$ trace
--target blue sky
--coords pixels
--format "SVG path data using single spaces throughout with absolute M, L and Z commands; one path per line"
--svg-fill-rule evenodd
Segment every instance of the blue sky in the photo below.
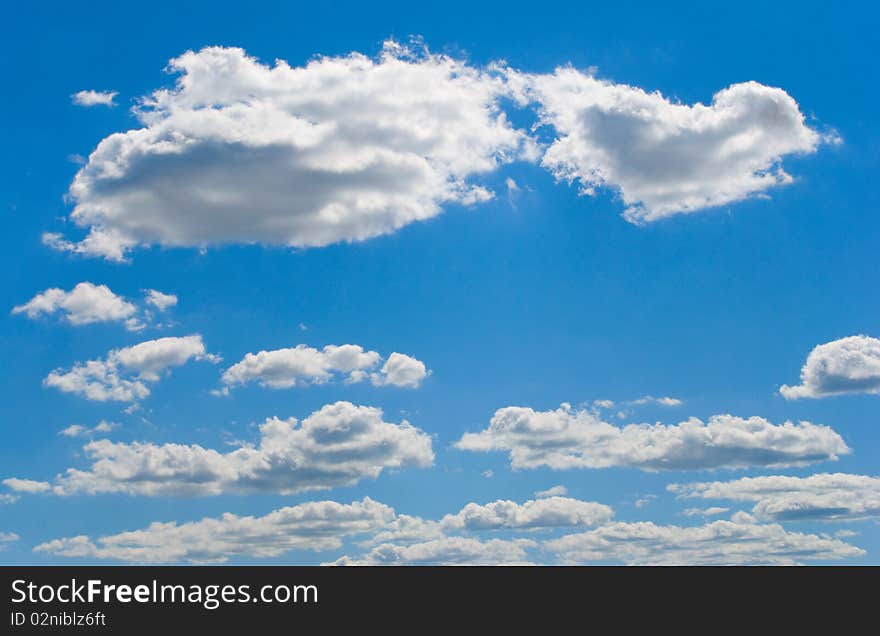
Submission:
M 259 442 L 258 425 L 271 416 L 304 418 L 337 400 L 381 408 L 388 424 L 406 420 L 432 438 L 433 466 L 387 467 L 350 485 L 286 494 L 264 490 L 204 495 L 6 493 L 19 499 L 0 505 L 0 531 L 17 535 L 0 553 L 3 563 L 81 563 L 101 560 L 94 554 L 76 558 L 34 546 L 85 534 L 94 540 L 161 521 L 182 523 L 228 514 L 257 516 L 311 501 L 353 502 L 368 497 L 404 514 L 434 521 L 471 503 L 535 500 L 534 492 L 562 485 L 569 499 L 610 505 L 616 521 L 696 528 L 753 508 L 754 501 L 679 499 L 666 486 L 766 476 L 876 475 L 880 440 L 875 432 L 880 374 L 870 351 L 825 384 L 861 382 L 859 391 L 784 399 L 781 385 L 795 385 L 813 347 L 854 336 L 880 337 L 877 249 L 880 234 L 875 183 L 880 145 L 871 41 L 878 25 L 876 10 L 829 8 L 818 3 L 692 7 L 558 5 L 458 4 L 415 8 L 411 3 L 373 8 L 344 3 L 316 6 L 214 3 L 156 6 L 145 12 L 113 4 L 16 10 L 3 28 L 4 146 L 0 183 L 5 270 L 0 340 L 7 370 L 0 407 L 5 443 L 0 446 L 0 477 L 51 482 L 69 468 L 88 469 L 87 438 L 58 435 L 71 424 L 93 427 L 103 420 L 120 425 L 103 437 L 121 443 L 194 444 L 228 454 L 237 440 Z M 77 242 L 85 233 L 67 219 L 77 202 L 65 197 L 83 161 L 106 136 L 144 126 L 130 110 L 138 98 L 174 85 L 176 76 L 162 71 L 173 57 L 208 46 L 238 47 L 270 67 L 278 58 L 297 68 L 319 55 L 344 56 L 357 51 L 375 60 L 389 37 L 405 42 L 415 34 L 432 50 L 479 70 L 501 59 L 515 72 L 541 78 L 568 64 L 614 85 L 635 86 L 684 105 L 711 104 L 715 92 L 748 80 L 785 91 L 805 118 L 802 126 L 822 138 L 811 152 L 782 152 L 781 163 L 792 182 L 637 225 L 622 218 L 628 185 L 608 183 L 589 197 L 526 155 L 465 178 L 496 195 L 475 205 L 451 196 L 432 216 L 364 240 L 298 248 L 226 236 L 224 245 L 133 245 L 124 262 L 49 248 L 40 237 L 50 231 Z M 614 425 L 663 422 L 667 426 L 721 414 L 826 425 L 853 452 L 800 465 L 652 471 L 631 466 L 513 469 L 507 451 L 475 452 L 454 447 L 464 434 L 484 431 L 496 410 L 517 405 L 546 413 L 565 403 L 589 413 L 597 399 L 616 403 L 594 416 Z M 413 356 L 431 370 L 416 388 L 336 381 L 273 390 L 254 381 L 218 397 L 222 373 L 250 353 L 299 346 L 358 345 L 387 359 L 393 351 Z M 48 374 L 147 340 L 195 334 L 223 362 L 192 361 L 162 372 L 143 400 L 101 402 L 43 385 Z M 118 320 L 72 326 L 60 313 L 32 318 L 12 310 L 50 287 L 68 291 L 83 281 L 105 286 L 142 310 L 147 288 L 176 295 L 178 302 L 135 332 Z M 785 530 L 859 547 L 840 562 L 879 563 L 878 485 L 866 492 L 867 509 L 833 522 L 816 515 L 780 522 Z M 268 557 L 232 555 L 230 563 L 318 564 L 371 551 L 364 536 L 345 535 L 341 547 L 316 552 L 298 548 Z M 471 532 L 468 540 L 542 542 L 594 528 L 556 526 L 523 532 L 509 525 L 494 532 Z M 529 139 L 536 108 L 503 102 L 512 126 Z M 70 96 L 82 90 L 116 91 L 115 107 L 75 105 Z M 570 551 L 528 548 L 528 560 L 574 559 Z M 533 138 L 543 152 L 562 132 L 546 125 Z M 675 397 L 681 405 L 626 404 L 647 396 Z M 683 516 L 685 508 L 729 507 L 714 517 Z M 606 562 L 639 562 L 621 547 Z M 758 516 L 739 525 L 762 526 L 779 521 Z M 85 201 L 108 201 L 94 183 Z M 194 215 L 185 201 L 170 216 Z M 200 210 L 210 235 L 213 208 Z M 767 145 L 781 143 L 771 121 Z M 259 215 L 259 200 L 240 213 Z

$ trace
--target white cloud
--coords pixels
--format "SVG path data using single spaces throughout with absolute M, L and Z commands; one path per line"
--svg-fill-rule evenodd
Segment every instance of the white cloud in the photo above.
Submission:
M 115 443 L 108 440 L 97 440 L 84 445 L 84 451 L 92 463 L 88 470 L 69 469 L 56 479 L 52 492 L 58 495 L 113 493 L 152 496 L 268 492 L 286 494 L 351 485 L 365 478 L 377 478 L 384 469 L 431 466 L 434 458 L 429 435 L 405 421 L 396 424 L 383 421 L 381 409 L 339 402 L 322 407 L 299 423 L 296 418 L 269 418 L 261 425 L 259 446 L 242 446 L 226 454 L 197 445 L 134 443 Z
M 84 90 L 74 93 L 71 97 L 72 101 L 75 105 L 87 107 L 101 105 L 111 107 L 115 106 L 115 98 L 119 93 L 116 91 L 107 91 Z
M 545 490 L 535 491 L 535 497 L 540 498 L 558 496 L 565 496 L 568 492 L 566 487 L 561 485 L 557 485 L 549 488 Z
M 806 124 L 797 104 L 785 91 L 752 82 L 735 84 L 715 94 L 710 105 L 696 104 L 692 106 L 673 102 L 658 92 L 648 93 L 639 88 L 601 80 L 570 67 L 563 67 L 548 75 L 511 74 L 511 81 L 517 81 L 524 98 L 538 102 L 541 121 L 555 130 L 558 138 L 548 147 L 541 163 L 560 180 L 577 181 L 585 194 L 593 194 L 598 187 L 608 187 L 618 191 L 626 207 L 624 218 L 634 223 L 646 223 L 677 214 L 689 213 L 734 202 L 793 181 L 780 165 L 783 155 L 814 152 L 823 138 Z
M 545 542 L 544 547 L 556 555 L 560 561 L 568 563 L 585 563 L 610 560 L 636 565 L 787 565 L 816 560 L 836 560 L 860 556 L 865 552 L 859 548 L 835 539 L 787 531 L 778 524 L 758 524 L 749 515 L 738 514 L 729 521 L 720 520 L 696 527 L 663 526 L 648 522 L 619 522 L 606 525 L 584 533 L 569 535 Z
M 709 482 L 671 485 L 667 488 L 685 498 L 721 499 L 725 500 L 755 502 L 753 512 L 758 518 L 782 521 L 789 520 L 848 520 L 880 517 L 880 477 L 838 473 L 832 474 L 825 473 L 802 477 L 778 476 L 761 476 L 722 482 Z
M 629 404 L 636 405 L 655 404 L 670 407 L 677 407 L 682 405 L 683 401 L 679 399 L 667 396 L 658 398 L 648 395 L 633 401 Z
M 202 246 L 229 243 L 262 243 L 305 247 L 368 239 L 437 215 L 445 203 L 472 204 L 489 199 L 493 194 L 472 180 L 522 155 L 533 146 L 525 133 L 512 128 L 496 102 L 508 91 L 501 71 L 481 70 L 443 55 L 415 52 L 389 41 L 377 60 L 355 53 L 341 57 L 320 57 L 296 68 L 279 59 L 274 66 L 263 65 L 239 48 L 210 47 L 172 59 L 168 67 L 179 76 L 174 88 L 155 91 L 136 112 L 142 126 L 103 139 L 74 179 L 68 194 L 75 205 L 70 219 L 90 232 L 84 241 L 75 244 L 53 233 L 45 241 L 57 248 L 121 261 L 134 245 Z
M 128 331 L 138 331 L 148 326 L 152 319 L 152 308 L 163 311 L 177 304 L 177 296 L 147 289 L 144 301 L 140 308 L 123 297 L 116 294 L 105 285 L 97 285 L 86 281 L 78 283 L 72 290 L 67 291 L 57 288 L 51 288 L 39 293 L 26 303 L 13 308 L 12 314 L 25 314 L 33 320 L 43 315 L 61 313 L 69 324 L 77 326 L 101 322 L 123 322 Z
M 73 325 L 82 325 L 100 322 L 127 321 L 133 318 L 137 310 L 136 306 L 114 293 L 105 285 L 98 285 L 88 282 L 80 282 L 69 292 L 58 288 L 50 288 L 38 294 L 25 304 L 13 307 L 12 314 L 24 313 L 31 319 L 62 312 L 66 320 Z M 134 326 L 133 322 L 128 326 Z
M 688 517 L 701 516 L 705 517 L 710 516 L 715 516 L 729 512 L 729 508 L 723 507 L 709 507 L 705 508 L 689 508 L 682 511 L 683 515 Z
M 24 479 L 12 478 L 3 479 L 3 485 L 16 492 L 31 494 L 46 492 L 51 489 L 51 485 L 47 482 Z
M 837 459 L 838 455 L 850 452 L 842 438 L 828 427 L 805 422 L 776 425 L 760 417 L 740 418 L 729 415 L 715 415 L 706 423 L 694 417 L 677 425 L 635 424 L 619 427 L 602 421 L 593 413 L 563 404 L 559 409 L 542 412 L 520 407 L 506 407 L 496 411 L 487 429 L 477 433 L 466 433 L 455 445 L 458 449 L 481 452 L 508 451 L 513 469 L 523 469 L 547 466 L 553 469 L 631 467 L 647 470 L 689 470 L 765 466 L 797 465 Z
M 5 493 L 0 493 L 0 504 L 11 504 L 17 502 L 19 498 L 17 495 L 13 495 Z
M 316 552 L 338 549 L 346 536 L 370 533 L 388 524 L 395 516 L 393 508 L 366 498 L 348 505 L 329 501 L 309 502 L 279 509 L 261 517 L 243 516 L 227 513 L 218 518 L 208 518 L 188 523 L 152 523 L 145 529 L 101 537 L 95 541 L 85 536 L 53 540 L 35 547 L 34 551 L 65 557 L 77 557 L 141 563 L 162 563 L 186 561 L 196 563 L 221 563 L 232 557 L 272 558 L 292 550 L 308 550 Z
M 430 374 L 423 362 L 415 358 L 401 353 L 393 352 L 388 358 L 378 373 L 371 374 L 371 382 L 376 386 L 391 385 L 401 387 L 417 388 L 425 377 Z
M 880 339 L 860 335 L 844 338 L 816 346 L 809 355 L 801 371 L 801 385 L 795 386 L 782 385 L 779 390 L 782 396 L 790 400 L 801 398 L 819 398 L 836 395 L 857 393 L 880 394 Z
M 218 361 L 218 357 L 207 352 L 200 335 L 191 335 L 184 337 L 168 337 L 145 341 L 129 347 L 112 350 L 107 354 L 106 358 L 79 363 L 67 371 L 56 369 L 45 378 L 44 385 L 57 388 L 64 392 L 80 394 L 87 399 L 97 401 L 132 401 L 147 397 L 150 392 L 147 383 L 156 382 L 167 369 L 185 364 L 190 360 Z
M 407 545 L 383 544 L 374 548 L 367 554 L 359 558 L 344 556 L 335 561 L 332 565 L 352 566 L 377 565 L 381 566 L 406 565 L 514 565 L 527 563 L 527 550 L 536 546 L 535 542 L 524 539 L 505 540 L 493 539 L 486 541 L 463 537 L 445 537 L 438 539 Z
M 108 433 L 119 427 L 119 423 L 109 422 L 103 420 L 93 427 L 89 427 L 77 424 L 71 425 L 60 431 L 59 434 L 68 437 L 89 437 L 101 433 Z
M 0 532 L 0 550 L 4 549 L 8 544 L 16 542 L 20 540 L 20 537 L 16 533 L 8 532 Z
M 593 526 L 605 523 L 613 517 L 613 510 L 606 505 L 558 496 L 551 496 L 521 503 L 502 499 L 485 505 L 470 503 L 455 515 L 446 515 L 441 521 L 441 525 L 446 531 L 463 529 L 472 531 L 504 529 L 532 529 L 562 527 Z
M 326 383 L 344 375 L 346 382 L 360 382 L 371 376 L 369 372 L 382 361 L 381 355 L 374 351 L 365 351 L 360 345 L 346 344 L 342 345 L 327 345 L 321 350 L 305 345 L 269 351 L 246 354 L 243 359 L 225 371 L 222 377 L 224 389 L 221 393 L 227 392 L 229 388 L 251 382 L 258 382 L 262 386 L 278 389 L 304 385 Z M 374 385 L 391 385 L 415 388 L 428 373 L 423 362 L 409 356 L 393 352 L 379 372 L 372 373 L 372 380 Z
M 150 288 L 146 293 L 146 303 L 154 307 L 159 311 L 165 311 L 171 307 L 176 306 L 178 302 L 177 296 L 173 294 L 167 294 Z

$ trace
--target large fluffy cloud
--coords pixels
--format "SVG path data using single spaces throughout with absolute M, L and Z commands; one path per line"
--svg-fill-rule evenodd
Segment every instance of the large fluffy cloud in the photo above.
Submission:
M 88 470 L 70 469 L 55 480 L 52 490 L 57 495 L 112 493 L 153 496 L 176 495 L 214 495 L 225 493 L 271 492 L 285 494 L 350 485 L 366 478 L 376 478 L 384 469 L 431 466 L 434 458 L 429 435 L 405 421 L 396 424 L 383 421 L 381 409 L 339 402 L 322 407 L 299 423 L 296 418 L 269 418 L 261 425 L 259 446 L 247 445 L 225 453 L 195 445 L 134 443 L 115 443 L 105 439 L 93 441 L 83 447 L 92 464 Z
M 794 465 L 834 459 L 850 451 L 842 438 L 830 428 L 805 422 L 776 425 L 760 417 L 740 418 L 728 415 L 715 415 L 705 423 L 693 417 L 676 425 L 634 424 L 620 427 L 601 421 L 593 412 L 573 409 L 564 403 L 559 409 L 541 412 L 521 407 L 506 407 L 496 411 L 487 429 L 477 433 L 467 433 L 455 444 L 458 449 L 473 451 L 508 451 L 513 469 L 524 469 L 542 466 L 558 469 L 624 466 L 650 470 L 686 470 L 762 466 Z
M 447 56 L 413 52 L 390 41 L 376 60 L 360 54 L 318 58 L 299 68 L 280 60 L 265 66 L 238 48 L 210 47 L 172 59 L 168 67 L 179 75 L 175 88 L 153 92 L 136 112 L 143 127 L 112 135 L 101 141 L 70 187 L 73 222 L 91 230 L 86 240 L 74 244 L 54 234 L 45 238 L 53 247 L 120 260 L 130 247 L 140 244 L 183 246 L 254 242 L 298 246 L 319 246 L 374 237 L 438 214 L 444 202 L 469 204 L 491 198 L 491 193 L 471 180 L 520 155 L 529 144 L 526 134 L 513 128 L 497 105 L 498 97 L 507 91 L 502 73 L 480 70 Z
M 820 398 L 835 395 L 857 393 L 880 393 L 880 339 L 860 335 L 844 338 L 816 346 L 809 355 L 801 371 L 801 384 L 796 386 L 782 385 L 779 390 L 780 394 L 787 399 L 810 398 Z
M 320 350 L 306 345 L 299 345 L 295 347 L 246 354 L 243 359 L 226 370 L 222 377 L 225 392 L 234 386 L 255 382 L 267 387 L 279 389 L 302 385 L 326 383 L 339 376 L 343 376 L 347 382 L 358 382 L 370 377 L 375 385 L 391 385 L 415 388 L 429 374 L 424 363 L 412 357 L 395 352 L 391 354 L 380 370 L 370 373 L 383 359 L 376 351 L 365 351 L 360 345 L 346 344 L 341 346 L 329 345 Z
M 544 547 L 553 553 L 563 562 L 582 563 L 611 560 L 638 565 L 786 565 L 818 560 L 836 560 L 864 555 L 861 549 L 836 539 L 788 531 L 778 524 L 759 524 L 749 515 L 740 512 L 729 521 L 721 520 L 695 527 L 663 526 L 648 522 L 612 523 L 584 533 L 565 536 L 545 543 Z
M 667 488 L 683 497 L 755 502 L 753 513 L 760 518 L 784 521 L 801 519 L 848 520 L 880 517 L 880 477 L 838 473 L 834 474 L 824 473 L 805 477 L 783 476 L 761 476 L 734 480 L 671 485 Z
M 807 126 L 795 100 L 782 90 L 751 82 L 735 84 L 715 94 L 710 104 L 684 105 L 636 87 L 601 80 L 570 67 L 563 67 L 548 75 L 515 75 L 525 98 L 538 102 L 541 121 L 555 129 L 557 136 L 545 153 L 541 163 L 559 179 L 579 182 L 584 193 L 591 194 L 600 186 L 617 189 L 626 207 L 625 216 L 631 222 L 642 223 L 734 202 L 793 180 L 779 165 L 784 154 L 813 152 L 822 138 Z
M 632 86 L 605 81 L 566 66 L 550 74 L 525 74 L 496 63 L 482 68 L 448 56 L 419 52 L 388 41 L 376 59 L 356 53 L 338 57 L 320 57 L 296 68 L 279 59 L 270 67 L 236 48 L 210 47 L 172 59 L 168 68 L 179 76 L 173 88 L 154 91 L 135 111 L 142 127 L 110 135 L 100 142 L 69 188 L 72 221 L 89 232 L 79 242 L 48 232 L 43 240 L 53 248 L 121 261 L 137 245 L 199 246 L 229 243 L 259 243 L 306 247 L 361 240 L 392 232 L 410 223 L 436 216 L 445 203 L 473 204 L 494 196 L 478 179 L 514 159 L 538 160 L 559 179 L 579 182 L 587 194 L 604 185 L 620 192 L 629 221 L 645 222 L 733 202 L 793 181 L 780 165 L 784 155 L 813 152 L 824 137 L 807 126 L 796 102 L 785 91 L 752 82 L 735 84 L 717 93 L 710 104 L 684 105 Z M 528 132 L 510 125 L 502 103 L 538 108 L 540 119 L 556 136 L 546 149 Z
M 340 548 L 345 537 L 373 532 L 389 523 L 395 516 L 393 508 L 366 498 L 348 505 L 330 501 L 309 502 L 279 509 L 260 517 L 225 514 L 218 518 L 208 518 L 188 523 L 153 523 L 143 530 L 125 532 L 93 540 L 85 535 L 49 541 L 35 547 L 34 551 L 66 557 L 115 560 L 142 563 L 188 562 L 203 563 L 225 562 L 232 557 L 270 558 L 294 550 L 323 551 Z
M 45 379 L 43 384 L 70 393 L 75 393 L 93 401 L 131 401 L 147 397 L 150 392 L 147 383 L 156 382 L 167 369 L 185 364 L 190 360 L 204 360 L 217 361 L 217 357 L 208 353 L 200 335 L 191 335 L 183 337 L 168 337 L 145 341 L 135 345 L 110 351 L 105 358 L 79 363 L 69 370 L 55 369 Z

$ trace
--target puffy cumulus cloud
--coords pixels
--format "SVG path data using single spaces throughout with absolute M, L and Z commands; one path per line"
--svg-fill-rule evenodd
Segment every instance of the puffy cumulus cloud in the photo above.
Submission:
M 521 407 L 506 407 L 496 411 L 487 429 L 477 433 L 466 433 L 455 445 L 458 449 L 472 451 L 508 451 L 513 469 L 524 469 L 547 466 L 553 469 L 631 467 L 647 470 L 689 470 L 765 466 L 799 465 L 817 461 L 836 460 L 838 455 L 851 452 L 842 438 L 829 427 L 804 422 L 775 425 L 760 417 L 742 418 L 726 415 L 712 416 L 707 423 L 693 417 L 676 425 L 634 424 L 618 427 L 602 421 L 591 411 L 573 409 L 564 403 L 559 409 L 541 412 Z
M 70 186 L 71 219 L 90 233 L 77 244 L 55 234 L 47 234 L 45 243 L 57 248 L 120 261 L 136 245 L 203 246 L 228 243 L 260 243 L 305 247 L 368 239 L 435 216 L 446 203 L 473 204 L 494 196 L 473 180 L 520 156 L 536 154 L 527 134 L 511 126 L 497 101 L 509 91 L 501 69 L 479 69 L 447 56 L 416 52 L 389 41 L 376 59 L 356 53 L 338 57 L 319 57 L 298 68 L 278 59 L 273 66 L 264 65 L 237 48 L 209 47 L 170 60 L 169 69 L 179 75 L 174 88 L 157 90 L 135 110 L 142 127 L 108 136 L 100 142 Z
M 430 373 L 423 362 L 413 357 L 401 353 L 393 352 L 388 358 L 378 373 L 372 374 L 371 379 L 373 384 L 378 386 L 389 385 L 404 387 L 417 388 L 420 384 Z
M 880 477 L 838 473 L 832 474 L 825 473 L 802 477 L 778 476 L 763 476 L 724 481 L 669 485 L 667 489 L 685 498 L 719 499 L 746 502 L 755 502 L 753 512 L 758 518 L 782 521 L 789 520 L 848 520 L 880 517 Z
M 111 350 L 104 359 L 93 360 L 77 364 L 69 370 L 56 369 L 45 378 L 43 385 L 56 388 L 64 392 L 75 393 L 94 401 L 132 401 L 147 397 L 150 391 L 146 384 L 158 381 L 163 373 L 173 367 L 180 366 L 191 360 L 207 360 L 216 363 L 220 358 L 207 352 L 200 334 L 181 337 L 168 337 L 145 341 L 129 347 Z
M 511 73 L 524 98 L 538 104 L 540 121 L 555 130 L 557 137 L 546 150 L 541 163 L 559 179 L 579 183 L 584 194 L 593 194 L 599 186 L 617 190 L 626 208 L 623 216 L 632 223 L 644 223 L 734 202 L 791 182 L 793 178 L 782 169 L 781 160 L 786 154 L 814 152 L 824 138 L 806 125 L 797 103 L 785 91 L 753 82 L 735 84 L 715 94 L 710 105 L 676 103 L 657 92 L 649 93 L 636 87 L 608 82 L 570 67 L 561 67 L 552 74 L 534 75 Z
M 111 107 L 116 106 L 115 99 L 119 92 L 115 91 L 108 91 L 82 90 L 75 93 L 71 96 L 71 100 L 75 105 L 87 107 L 101 105 Z
M 467 537 L 444 537 L 444 538 L 406 545 L 386 544 L 379 545 L 361 557 L 355 558 L 344 556 L 335 561 L 331 565 L 348 566 L 441 565 L 507 565 L 528 564 L 527 550 L 538 546 L 534 541 L 523 539 L 504 540 L 494 539 L 484 541 Z
M 83 425 L 75 424 L 69 426 L 59 432 L 60 435 L 73 438 L 82 437 L 90 437 L 97 434 L 108 433 L 119 427 L 119 423 L 109 422 L 103 420 L 93 427 L 88 427 Z
M 349 504 L 342 504 L 332 501 L 309 502 L 279 509 L 260 517 L 225 514 L 218 518 L 208 518 L 188 523 L 152 523 L 145 529 L 101 537 L 96 540 L 83 536 L 53 540 L 35 547 L 34 551 L 65 557 L 76 557 L 142 563 L 167 563 L 171 562 L 218 563 L 234 557 L 271 558 L 292 550 L 307 550 L 317 552 L 338 549 L 345 537 L 373 532 L 389 523 L 395 516 L 394 509 L 367 498 Z
M 39 293 L 26 303 L 13 308 L 12 313 L 17 314 L 23 313 L 32 319 L 61 312 L 71 325 L 82 325 L 100 322 L 127 321 L 127 326 L 132 329 L 137 327 L 138 323 L 134 318 L 137 311 L 136 306 L 113 292 L 105 285 L 96 285 L 90 282 L 80 282 L 69 292 L 58 288 L 51 288 Z
M 446 515 L 440 523 L 446 531 L 466 529 L 471 531 L 505 529 L 533 529 L 563 527 L 594 526 L 608 522 L 613 516 L 613 510 L 607 505 L 559 496 L 551 496 L 521 503 L 502 499 L 485 505 L 468 503 L 460 512 L 454 515 Z
M 860 335 L 844 338 L 816 346 L 810 353 L 801 371 L 801 384 L 794 386 L 782 385 L 778 391 L 785 398 L 791 400 L 801 398 L 820 398 L 835 395 L 859 393 L 880 394 L 880 339 Z
M 178 298 L 176 295 L 164 293 L 154 289 L 150 289 L 146 291 L 145 302 L 159 311 L 165 311 L 171 307 L 176 306 L 178 302 Z
M 54 482 L 52 492 L 58 495 L 113 493 L 153 496 L 179 495 L 206 496 L 224 493 L 255 493 L 262 492 L 288 494 L 355 484 L 364 478 L 376 478 L 384 469 L 431 466 L 434 459 L 430 436 L 405 421 L 396 424 L 383 421 L 381 409 L 338 402 L 323 407 L 300 422 L 295 418 L 268 418 L 260 427 L 259 446 L 248 445 L 223 453 L 197 445 L 133 443 L 115 443 L 108 440 L 94 440 L 83 447 L 92 463 L 88 470 L 69 469 Z
M 256 381 L 263 386 L 278 389 L 311 384 L 322 384 L 341 376 L 348 382 L 359 382 L 371 376 L 374 384 L 416 388 L 428 373 L 423 362 L 409 356 L 393 352 L 380 370 L 372 374 L 368 373 L 382 361 L 381 355 L 374 351 L 365 351 L 360 345 L 346 344 L 341 346 L 329 345 L 320 350 L 306 345 L 299 345 L 295 347 L 246 354 L 243 359 L 226 370 L 221 378 L 225 388 L 220 393 L 226 393 L 232 387 Z
M 8 478 L 3 480 L 3 485 L 16 492 L 30 494 L 46 492 L 51 490 L 51 485 L 47 482 L 15 478 Z
M 176 295 L 163 293 L 156 290 L 146 290 L 145 298 L 140 307 L 112 291 L 105 285 L 98 285 L 85 281 L 77 284 L 70 292 L 57 288 L 51 288 L 37 294 L 28 302 L 13 308 L 12 314 L 24 314 L 32 320 L 44 315 L 62 314 L 67 322 L 72 325 L 83 325 L 101 322 L 123 322 L 128 331 L 138 331 L 148 326 L 152 317 L 152 309 L 163 311 L 177 304 Z
M 544 547 L 564 563 L 585 563 L 611 560 L 633 565 L 789 565 L 809 561 L 829 561 L 855 557 L 865 554 L 862 549 L 839 540 L 816 535 L 790 532 L 777 524 L 758 524 L 751 516 L 741 513 L 729 520 L 720 520 L 696 527 L 663 526 L 648 522 L 619 522 L 606 525 L 584 533 L 569 535 L 545 542 Z

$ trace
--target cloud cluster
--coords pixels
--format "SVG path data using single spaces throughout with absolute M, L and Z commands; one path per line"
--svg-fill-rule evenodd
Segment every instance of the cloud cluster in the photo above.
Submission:
M 370 533 L 387 524 L 394 516 L 394 509 L 367 498 L 347 505 L 331 501 L 310 502 L 279 509 L 261 517 L 241 516 L 227 513 L 218 518 L 208 518 L 188 523 L 152 523 L 147 528 L 99 538 L 96 542 L 85 535 L 54 540 L 35 546 L 34 551 L 58 556 L 113 560 L 141 563 L 166 563 L 170 562 L 219 563 L 235 557 L 271 558 L 292 550 L 324 551 L 339 548 L 346 536 Z
M 329 345 L 320 350 L 306 345 L 248 354 L 239 362 L 228 368 L 223 374 L 224 394 L 232 387 L 254 382 L 266 387 L 278 389 L 311 384 L 324 384 L 342 375 L 346 382 L 359 382 L 369 378 L 377 386 L 388 385 L 416 388 L 429 373 L 424 363 L 412 357 L 395 352 L 390 355 L 383 366 L 376 372 L 371 372 L 383 359 L 376 351 L 365 351 L 360 345 L 346 344 L 341 346 Z
M 726 415 L 715 415 L 705 423 L 695 417 L 675 425 L 632 424 L 620 427 L 604 422 L 588 410 L 574 410 L 564 403 L 559 409 L 541 412 L 521 407 L 506 407 L 496 411 L 488 428 L 477 433 L 466 433 L 455 445 L 458 449 L 479 452 L 508 451 L 513 469 L 526 469 L 546 466 L 554 469 L 628 467 L 650 470 L 690 470 L 764 466 L 796 465 L 837 459 L 839 455 L 850 452 L 842 438 L 830 428 L 805 422 L 776 425 L 760 417 L 742 418 Z
M 880 339 L 860 335 L 844 338 L 816 346 L 809 355 L 801 371 L 801 384 L 794 386 L 782 385 L 778 391 L 783 397 L 790 400 L 802 398 L 819 398 L 843 394 L 862 393 L 875 394 L 880 393 Z
M 173 367 L 180 366 L 191 360 L 207 360 L 216 363 L 220 358 L 207 352 L 201 336 L 197 334 L 183 337 L 168 337 L 145 341 L 135 345 L 110 351 L 104 359 L 92 360 L 74 365 L 70 370 L 56 369 L 45 378 L 44 385 L 69 393 L 74 393 L 93 401 L 117 401 L 126 402 L 146 398 L 151 392 L 146 384 L 158 381 L 164 372 Z
M 525 97 L 538 103 L 541 122 L 553 128 L 557 136 L 543 155 L 542 164 L 559 179 L 579 183 L 584 194 L 593 194 L 598 187 L 617 189 L 626 207 L 624 218 L 634 223 L 644 223 L 734 202 L 793 181 L 780 165 L 783 155 L 814 152 L 823 138 L 807 126 L 795 100 L 782 90 L 751 82 L 735 84 L 715 94 L 710 105 L 675 103 L 657 92 L 649 93 L 636 87 L 605 81 L 570 67 L 559 68 L 551 75 L 516 75 Z
M 690 498 L 717 499 L 745 502 L 755 502 L 753 512 L 758 518 L 782 521 L 789 520 L 849 520 L 871 518 L 880 518 L 880 477 L 838 473 L 833 474 L 823 473 L 805 477 L 781 476 L 763 476 L 724 481 L 669 485 L 668 489 L 682 497 Z
M 119 92 L 115 91 L 99 91 L 91 90 L 81 90 L 71 96 L 72 102 L 76 105 L 86 107 L 97 106 L 99 105 L 111 107 L 116 106 L 115 99 Z
M 824 138 L 806 125 L 796 101 L 782 90 L 751 82 L 735 84 L 717 93 L 710 104 L 685 105 L 635 87 L 602 80 L 567 66 L 549 74 L 525 74 L 498 63 L 479 68 L 464 61 L 387 42 L 376 59 L 356 53 L 335 57 L 319 57 L 297 68 L 280 59 L 269 67 L 237 48 L 211 47 L 185 53 L 168 64 L 178 78 L 173 88 L 156 90 L 135 110 L 142 126 L 102 139 L 69 187 L 73 221 L 89 233 L 78 243 L 51 232 L 44 235 L 45 244 L 57 249 L 122 261 L 136 245 L 203 246 L 230 243 L 257 243 L 305 247 L 368 239 L 437 215 L 445 204 L 475 204 L 494 196 L 479 180 L 513 160 L 539 161 L 559 179 L 579 182 L 587 194 L 603 185 L 621 193 L 628 220 L 640 223 L 737 201 L 793 181 L 780 165 L 784 155 L 813 152 Z M 511 125 L 506 108 L 536 108 L 540 121 L 555 138 L 545 148 L 531 132 Z M 517 187 L 508 177 L 508 191 Z
M 749 514 L 738 512 L 731 518 L 693 527 L 663 526 L 648 522 L 613 522 L 611 509 L 601 504 L 557 497 L 520 503 L 502 500 L 484 504 L 468 503 L 457 514 L 449 514 L 436 521 L 401 514 L 368 498 L 348 505 L 325 500 L 283 508 L 260 517 L 241 517 L 230 513 L 189 523 L 154 523 L 143 529 L 93 539 L 83 536 L 54 540 L 35 547 L 35 551 L 60 556 L 148 563 L 185 561 L 201 563 L 224 561 L 232 557 L 268 558 L 293 550 L 328 551 L 340 548 L 346 538 L 367 537 L 358 543 L 367 551 L 359 556 L 342 556 L 330 562 L 336 565 L 508 565 L 547 562 L 582 563 L 608 561 L 638 564 L 790 564 L 813 560 L 839 560 L 864 554 L 858 547 L 824 536 L 790 532 L 776 524 L 762 524 Z M 501 531 L 507 534 L 527 531 L 530 535 L 501 538 L 485 535 Z M 558 530 L 586 527 L 591 530 L 558 536 Z M 553 534 L 544 539 L 533 531 L 540 529 Z M 702 515 L 719 514 L 723 509 L 706 509 Z
M 790 565 L 806 561 L 827 561 L 856 557 L 864 554 L 864 550 L 838 540 L 809 534 L 790 532 L 777 524 L 759 524 L 750 515 L 739 513 L 730 520 L 721 520 L 695 527 L 663 526 L 649 522 L 613 523 L 579 534 L 568 535 L 545 543 L 545 547 L 564 563 L 586 563 L 611 560 L 633 565 Z
M 69 469 L 55 480 L 51 491 L 57 495 L 112 493 L 152 496 L 186 495 L 205 496 L 226 493 L 271 493 L 288 494 L 355 484 L 365 478 L 376 478 L 385 469 L 431 466 L 434 459 L 430 436 L 405 421 L 396 424 L 383 421 L 381 409 L 337 402 L 323 407 L 300 422 L 295 418 L 268 418 L 260 427 L 259 446 L 247 445 L 225 453 L 195 445 L 134 443 L 115 443 L 108 440 L 96 440 L 84 445 L 84 452 L 92 463 L 88 470 Z M 20 490 L 7 480 L 6 484 L 14 490 Z
M 101 322 L 123 322 L 128 330 L 133 331 L 143 329 L 146 325 L 143 319 L 149 316 L 139 316 L 139 309 L 135 304 L 116 294 L 105 285 L 97 285 L 87 281 L 78 283 L 70 292 L 57 288 L 50 288 L 37 294 L 28 302 L 13 308 L 12 314 L 23 314 L 32 319 L 60 313 L 69 324 L 77 326 Z M 171 294 L 165 294 L 156 290 L 146 290 L 144 303 L 163 311 L 177 303 L 177 297 Z

